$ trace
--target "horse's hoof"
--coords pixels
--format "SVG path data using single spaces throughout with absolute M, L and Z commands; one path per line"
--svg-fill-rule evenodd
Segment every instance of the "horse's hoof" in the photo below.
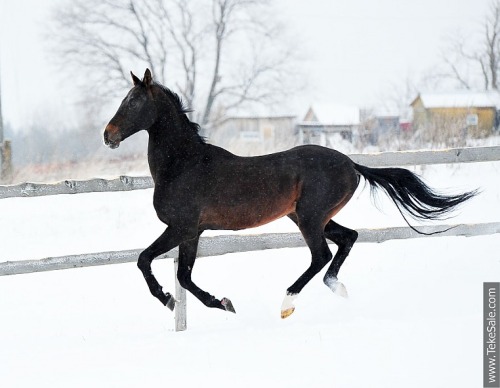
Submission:
M 223 309 L 229 312 L 236 313 L 236 312 L 232 303 L 229 299 L 224 297 L 221 301 L 221 305 L 223 306 Z
M 166 308 L 167 307 L 172 311 L 174 310 L 176 302 L 177 302 L 173 296 L 171 294 L 167 293 L 166 295 L 170 297 L 169 298 L 166 304 Z
M 281 318 L 284 319 L 288 317 L 294 312 L 295 308 L 296 307 L 292 307 L 281 311 Z
M 348 298 L 349 296 L 349 294 L 347 292 L 347 288 L 345 288 L 344 283 L 338 282 L 337 281 L 337 286 L 333 292 L 339 296 L 340 296 L 343 298 Z
M 295 308 L 294 304 L 293 303 L 294 300 L 297 296 L 297 294 L 293 294 L 287 293 L 287 294 L 284 299 L 281 308 L 281 318 L 284 319 L 288 317 L 294 312 Z
M 339 281 L 336 277 L 324 277 L 324 282 L 335 294 L 344 298 L 347 298 L 348 296 L 347 290 L 343 283 Z
M 343 283 L 339 282 L 337 282 L 337 286 L 335 290 L 333 290 L 334 293 L 344 298 L 348 298 L 348 293 L 346 288 Z

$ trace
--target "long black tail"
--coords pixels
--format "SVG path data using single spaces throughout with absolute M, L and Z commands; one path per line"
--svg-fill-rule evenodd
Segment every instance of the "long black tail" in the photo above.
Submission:
M 443 216 L 454 210 L 458 205 L 468 200 L 478 194 L 477 190 L 472 191 L 457 195 L 443 195 L 438 193 L 428 186 L 415 174 L 408 170 L 401 168 L 371 168 L 354 163 L 355 170 L 369 182 L 372 194 L 378 189 L 382 188 L 394 202 L 408 225 L 414 230 L 421 234 L 428 234 L 419 231 L 410 225 L 403 213 L 402 209 L 413 218 L 419 220 L 434 220 L 443 218 Z

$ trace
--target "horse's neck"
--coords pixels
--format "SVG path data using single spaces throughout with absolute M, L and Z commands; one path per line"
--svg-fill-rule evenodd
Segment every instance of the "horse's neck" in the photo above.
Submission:
M 153 179 L 156 181 L 160 176 L 165 176 L 172 173 L 177 174 L 184 164 L 188 163 L 194 156 L 202 154 L 204 144 L 199 141 L 197 135 L 192 133 L 192 130 L 185 125 L 180 118 L 165 115 L 149 130 L 148 157 L 148 161 Z

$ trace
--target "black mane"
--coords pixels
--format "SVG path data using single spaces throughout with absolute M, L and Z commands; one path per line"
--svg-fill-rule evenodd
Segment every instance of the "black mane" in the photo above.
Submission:
M 176 108 L 177 113 L 183 116 L 185 120 L 187 127 L 195 133 L 204 144 L 207 140 L 199 134 L 200 129 L 200 125 L 192 121 L 188 118 L 187 114 L 193 112 L 193 109 L 186 105 L 182 98 L 176 93 L 171 90 L 160 83 L 154 82 L 154 85 L 158 87 L 171 99 L 174 104 Z
M 154 81 L 154 85 L 158 87 L 166 94 L 171 97 L 174 103 L 179 114 L 185 114 L 189 113 L 193 111 L 190 107 L 188 107 L 179 95 L 163 85 L 159 83 L 155 82 Z

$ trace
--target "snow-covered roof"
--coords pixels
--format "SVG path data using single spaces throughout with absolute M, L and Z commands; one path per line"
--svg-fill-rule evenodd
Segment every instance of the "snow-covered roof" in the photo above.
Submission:
M 495 107 L 500 109 L 500 93 L 493 91 L 478 92 L 464 91 L 448 93 L 421 93 L 419 96 L 423 104 L 426 108 L 445 108 L 462 107 L 466 108 L 475 107 Z M 412 104 L 418 99 L 418 96 Z
M 358 125 L 360 122 L 360 111 L 358 107 L 338 104 L 313 104 L 307 112 L 301 124 L 310 125 L 318 124 L 321 125 Z

